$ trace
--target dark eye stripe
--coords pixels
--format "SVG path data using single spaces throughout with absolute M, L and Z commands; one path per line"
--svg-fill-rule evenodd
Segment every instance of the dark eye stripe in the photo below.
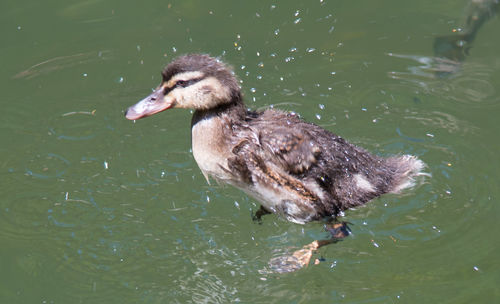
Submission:
M 163 95 L 166 95 L 175 88 L 175 86 L 173 87 L 165 87 L 163 91 Z
M 203 78 L 192 78 L 194 79 L 184 80 L 178 80 L 175 85 L 175 87 L 182 87 L 184 88 L 200 81 Z
M 196 78 L 185 80 L 179 80 L 171 87 L 165 87 L 164 90 L 163 94 L 166 95 L 171 91 L 176 88 L 185 88 L 198 82 L 203 79 L 201 76 L 200 78 Z

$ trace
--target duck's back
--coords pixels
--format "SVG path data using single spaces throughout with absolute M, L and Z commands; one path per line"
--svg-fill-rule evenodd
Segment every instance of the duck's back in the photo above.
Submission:
M 342 138 L 316 125 L 305 122 L 293 114 L 270 109 L 262 112 L 248 112 L 245 121 L 233 121 L 232 156 L 228 160 L 228 167 L 234 177 L 234 184 L 260 200 L 265 208 L 272 212 L 282 213 L 290 220 L 301 223 L 329 216 L 336 216 L 339 211 L 362 204 L 384 193 L 396 192 L 411 185 L 414 178 L 424 166 L 421 161 L 411 156 L 398 156 L 390 158 L 381 158 L 347 142 Z

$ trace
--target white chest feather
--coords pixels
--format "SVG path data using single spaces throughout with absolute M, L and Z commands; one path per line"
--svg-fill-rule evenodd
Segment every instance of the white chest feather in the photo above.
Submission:
M 227 164 L 227 157 L 229 156 L 230 152 L 226 143 L 223 130 L 224 126 L 215 116 L 211 118 L 201 119 L 192 126 L 192 147 L 193 155 L 199 167 L 207 180 L 209 175 L 217 179 L 224 180 L 229 178 Z

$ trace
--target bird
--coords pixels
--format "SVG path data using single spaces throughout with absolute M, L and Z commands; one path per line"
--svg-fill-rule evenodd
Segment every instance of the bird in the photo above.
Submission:
M 228 184 L 240 189 L 260 202 L 261 206 L 255 215 L 256 220 L 268 213 L 274 213 L 294 223 L 300 224 L 327 219 L 334 219 L 345 210 L 362 205 L 385 193 L 398 193 L 415 185 L 418 177 L 424 175 L 425 163 L 414 155 L 398 155 L 383 157 L 374 154 L 317 125 L 303 120 L 296 113 L 270 108 L 257 111 L 248 109 L 244 102 L 239 80 L 230 66 L 219 59 L 206 54 L 188 54 L 177 57 L 162 70 L 162 82 L 151 94 L 126 110 L 125 117 L 130 120 L 136 120 L 170 109 L 190 109 L 194 111 L 191 122 L 192 150 L 194 158 L 208 183 L 211 179 L 223 184 Z

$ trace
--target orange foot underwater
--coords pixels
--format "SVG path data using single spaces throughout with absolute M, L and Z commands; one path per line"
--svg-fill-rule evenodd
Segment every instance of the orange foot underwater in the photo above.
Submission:
M 329 244 L 338 242 L 350 234 L 350 230 L 346 222 L 340 222 L 328 225 L 324 228 L 331 233 L 332 237 L 331 239 L 323 240 L 316 240 L 302 247 L 302 249 L 296 251 L 291 255 L 282 256 L 271 259 L 269 263 L 272 270 L 279 273 L 293 272 L 309 265 L 313 254 L 315 252 L 321 247 Z M 314 264 L 319 264 L 319 260 L 316 260 Z

